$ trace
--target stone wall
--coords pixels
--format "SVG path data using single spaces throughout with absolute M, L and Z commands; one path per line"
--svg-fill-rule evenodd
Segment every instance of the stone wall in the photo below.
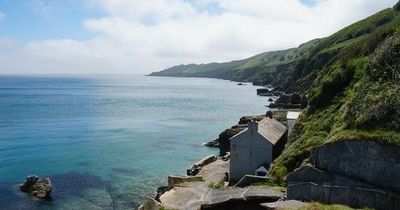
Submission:
M 355 179 L 400 193 L 400 147 L 396 146 L 384 145 L 371 141 L 343 141 L 327 144 L 319 148 L 311 157 L 310 162 L 317 168 L 332 173 L 340 174 Z
M 377 209 L 397 209 L 400 205 L 399 187 L 400 179 L 400 148 L 397 146 L 379 144 L 375 142 L 358 140 L 347 140 L 326 144 L 317 149 L 310 159 L 308 164 L 295 171 L 288 176 L 288 199 L 315 201 L 331 204 L 342 204 L 357 208 L 362 208 L 367 207 Z

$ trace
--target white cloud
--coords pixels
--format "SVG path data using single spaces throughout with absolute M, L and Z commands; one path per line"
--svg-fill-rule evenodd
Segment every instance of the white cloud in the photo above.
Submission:
M 267 0 L 194 0 L 190 1 L 180 0 L 113 0 L 86 0 L 88 4 L 104 11 L 106 15 L 97 19 L 89 19 L 83 21 L 85 28 L 95 33 L 95 36 L 85 41 L 78 41 L 66 39 L 31 42 L 22 48 L 0 56 L 0 64 L 7 69 L 0 69 L 0 73 L 147 73 L 180 63 L 199 63 L 217 61 L 224 61 L 243 58 L 265 51 L 292 47 L 314 38 L 326 36 L 347 25 L 394 4 L 397 0 L 317 0 L 317 4 L 312 7 L 302 4 L 297 0 L 283 0 L 279 1 Z M 8 72 L 9 68 L 14 71 Z
M 42 0 L 35 0 L 29 3 L 32 5 L 30 5 L 33 11 L 38 14 L 46 16 L 49 16 L 52 9 L 52 8 L 49 4 Z
M 1 22 L 4 18 L 5 17 L 4 13 L 0 12 L 0 20 Z

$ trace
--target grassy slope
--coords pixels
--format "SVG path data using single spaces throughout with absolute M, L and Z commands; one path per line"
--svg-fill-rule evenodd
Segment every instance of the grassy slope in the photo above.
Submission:
M 400 144 L 400 18 L 399 11 L 390 8 L 346 28 L 333 35 L 322 40 L 305 61 L 304 68 L 298 70 L 303 73 L 297 83 L 308 82 L 307 78 L 314 78 L 311 87 L 308 91 L 310 98 L 310 107 L 303 112 L 294 131 L 290 137 L 290 144 L 280 157 L 274 161 L 270 175 L 274 184 L 285 185 L 285 179 L 288 174 L 301 165 L 304 160 L 308 158 L 315 149 L 327 142 L 345 139 L 363 139 L 393 144 Z
M 155 72 L 150 75 L 155 76 L 168 76 L 191 77 L 206 77 L 226 79 L 237 81 L 245 81 L 256 82 L 266 84 L 272 82 L 274 78 L 273 74 L 277 72 L 281 66 L 293 66 L 303 59 L 319 41 L 319 38 L 306 43 L 296 48 L 286 50 L 266 52 L 243 60 L 234 61 L 223 63 L 218 63 L 202 64 L 198 65 L 194 64 L 176 66 L 160 72 Z

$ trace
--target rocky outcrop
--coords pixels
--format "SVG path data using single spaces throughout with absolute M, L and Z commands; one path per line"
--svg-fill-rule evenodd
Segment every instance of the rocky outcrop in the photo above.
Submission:
M 160 202 L 160 198 L 163 194 L 171 189 L 171 187 L 169 186 L 162 186 L 158 187 L 156 191 L 156 195 L 154 199 L 159 202 Z
M 51 182 L 49 178 L 44 178 L 40 179 L 38 176 L 32 175 L 34 176 L 29 176 L 25 179 L 27 180 L 19 186 L 20 190 L 26 193 L 28 193 L 38 198 L 44 199 L 48 199 L 51 197 L 50 195 L 52 191 L 52 186 Z
M 287 109 L 292 108 L 303 108 L 307 107 L 308 101 L 307 97 L 305 96 L 300 96 L 299 94 L 293 93 L 295 94 L 285 94 L 280 96 L 275 102 L 268 105 L 268 107 L 273 108 L 283 108 Z
M 257 95 L 262 96 L 278 96 L 283 94 L 283 92 L 275 90 L 271 90 L 270 88 L 262 88 L 255 90 L 257 91 Z
M 221 133 L 220 132 L 219 137 L 217 140 L 219 143 L 220 152 L 220 156 L 224 156 L 230 149 L 230 143 L 229 139 L 233 136 L 244 130 L 247 127 L 241 126 L 234 126 L 233 128 L 227 129 Z
M 208 156 L 195 163 L 194 165 L 187 169 L 187 175 L 189 176 L 193 176 L 197 175 L 197 173 L 201 170 L 203 166 L 207 165 L 217 160 L 217 157 L 213 155 L 209 155 L 211 156 Z
M 162 207 L 162 205 L 157 201 L 152 198 L 146 198 L 144 202 L 138 209 L 139 210 L 160 210 Z
M 372 141 L 352 140 L 345 140 L 326 144 L 317 149 L 310 159 L 309 164 L 297 170 L 288 176 L 288 190 L 287 195 L 288 199 L 315 201 L 331 204 L 342 204 L 357 208 L 362 208 L 367 207 L 377 209 L 396 209 L 400 204 L 400 189 L 399 185 L 400 181 L 400 148 L 397 146 L 380 144 Z
M 257 122 L 262 120 L 266 118 L 266 116 L 264 115 L 256 115 L 254 116 L 245 116 L 241 117 L 238 123 L 240 125 L 246 125 L 246 127 L 248 123 L 252 121 L 257 121 Z

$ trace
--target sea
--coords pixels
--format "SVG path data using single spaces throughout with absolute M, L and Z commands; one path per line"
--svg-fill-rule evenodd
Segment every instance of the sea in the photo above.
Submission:
M 256 96 L 257 87 L 247 84 L 241 86 L 234 82 L 216 79 L 192 78 L 154 77 L 136 75 L 75 75 L 44 75 L 42 76 L 0 76 L 0 209 L 136 209 L 145 198 L 154 194 L 158 186 L 167 185 L 167 175 L 185 175 L 186 169 L 195 162 L 207 155 L 218 154 L 218 149 L 203 147 L 204 142 L 216 139 L 221 131 L 237 123 L 241 116 L 248 115 L 264 114 L 266 110 L 267 98 Z M 23 182 L 28 175 L 37 175 L 41 177 L 50 177 L 53 186 L 52 199 L 48 200 L 37 199 L 19 191 L 18 184 Z

